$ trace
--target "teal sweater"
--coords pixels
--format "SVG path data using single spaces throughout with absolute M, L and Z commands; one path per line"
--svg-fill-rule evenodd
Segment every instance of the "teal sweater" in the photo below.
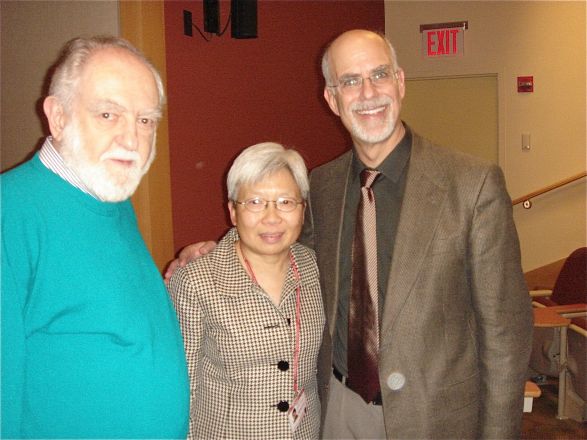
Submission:
M 129 201 L 118 203 L 101 202 L 76 189 L 44 166 L 37 156 L 1 177 L 2 260 L 1 311 L 2 364 L 1 377 L 2 437 L 71 438 L 185 438 L 188 424 L 189 392 L 186 364 L 178 322 L 160 275 L 139 233 L 133 209 Z

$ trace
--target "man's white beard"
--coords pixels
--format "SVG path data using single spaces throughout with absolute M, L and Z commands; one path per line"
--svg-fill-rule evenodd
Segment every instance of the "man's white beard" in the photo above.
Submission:
M 93 196 L 104 202 L 118 202 L 128 199 L 136 190 L 143 175 L 147 172 L 155 157 L 156 149 L 156 140 L 154 135 L 150 155 L 144 166 L 140 168 L 139 164 L 140 158 L 138 152 L 123 149 L 109 150 L 101 155 L 98 163 L 93 163 L 89 158 L 83 145 L 83 141 L 78 128 L 78 121 L 74 119 L 67 124 L 62 133 L 63 137 L 60 147 L 60 152 L 66 165 L 76 174 Z M 107 158 L 116 158 L 124 160 L 133 160 L 132 166 L 125 170 L 121 169 L 112 172 L 107 167 Z
M 361 102 L 357 102 L 351 105 L 350 112 L 351 125 L 350 130 L 353 137 L 365 143 L 372 144 L 383 142 L 391 136 L 395 128 L 397 120 L 392 113 L 391 102 L 392 104 L 392 99 L 388 95 L 373 99 Z M 375 131 L 372 126 L 370 130 L 362 125 L 359 119 L 354 115 L 354 111 L 359 110 L 376 108 L 384 105 L 389 106 L 387 110 L 388 113 L 386 118 L 380 126 L 378 131 Z

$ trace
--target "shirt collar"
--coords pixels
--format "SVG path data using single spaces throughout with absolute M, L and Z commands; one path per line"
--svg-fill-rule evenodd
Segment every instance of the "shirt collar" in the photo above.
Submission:
M 411 151 L 412 137 L 412 133 L 408 126 L 404 123 L 405 131 L 404 136 L 392 151 L 377 168 L 383 175 L 394 183 L 398 182 L 409 159 Z M 368 167 L 361 162 L 353 147 L 352 172 L 353 177 L 357 179 L 362 171 Z
M 76 188 L 89 195 L 99 200 L 82 181 L 71 167 L 66 164 L 61 155 L 55 148 L 53 144 L 53 140 L 52 136 L 48 136 L 43 144 L 39 153 L 39 159 L 49 170 L 56 174 Z

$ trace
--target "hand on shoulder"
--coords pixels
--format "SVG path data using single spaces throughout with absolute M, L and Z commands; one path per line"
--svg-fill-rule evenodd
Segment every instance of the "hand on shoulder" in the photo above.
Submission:
M 202 256 L 206 255 L 214 250 L 216 246 L 216 241 L 203 241 L 184 247 L 180 252 L 178 257 L 171 262 L 168 266 L 164 276 L 166 284 L 167 283 L 175 271 L 179 268 L 184 267 L 188 263 Z

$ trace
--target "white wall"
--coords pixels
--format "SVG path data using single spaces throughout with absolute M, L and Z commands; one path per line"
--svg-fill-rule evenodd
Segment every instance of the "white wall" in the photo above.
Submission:
M 47 133 L 42 112 L 42 96 L 46 92 L 43 87 L 47 71 L 55 60 L 64 43 L 77 36 L 88 36 L 96 34 L 119 35 L 119 22 L 118 1 L 0 1 L 1 79 L 1 109 L 0 164 L 2 172 L 22 161 L 31 154 L 40 141 Z
M 584 1 L 399 1 L 385 0 L 386 32 L 396 47 L 400 63 L 408 78 L 496 73 L 498 77 L 499 137 L 499 162 L 505 173 L 510 194 L 514 199 L 583 171 L 586 167 L 586 9 Z M 522 247 L 523 266 L 526 271 L 565 257 L 575 248 L 586 245 L 586 184 L 583 180 L 533 200 L 533 207 L 528 211 L 517 205 L 514 212 Z M 418 25 L 468 20 L 469 29 L 465 31 L 465 56 L 430 60 L 420 54 L 421 36 Z M 516 87 L 516 78 L 523 75 L 534 75 L 534 94 L 518 94 Z M 532 149 L 526 152 L 521 150 L 521 135 L 524 131 L 531 133 Z

